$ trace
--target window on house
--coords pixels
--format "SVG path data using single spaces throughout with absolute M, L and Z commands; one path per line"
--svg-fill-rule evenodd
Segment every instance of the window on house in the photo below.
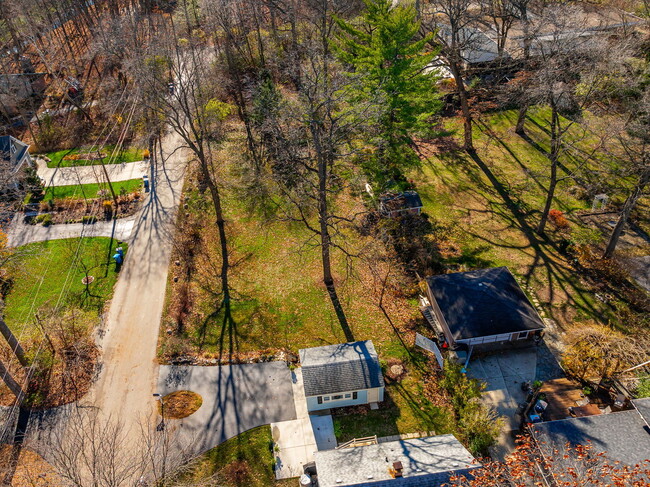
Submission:
M 321 396 L 317 396 L 317 404 L 322 404 L 323 402 L 323 397 Z
M 333 395 L 331 399 L 335 401 L 335 400 L 339 400 L 343 399 L 343 395 Z
M 526 339 L 528 336 L 529 331 L 523 331 L 525 332 L 520 332 L 518 336 L 518 339 Z
M 355 400 L 358 398 L 358 394 L 356 391 L 352 393 L 352 399 Z
M 351 398 L 352 395 L 350 393 L 346 393 L 348 394 L 345 394 L 345 398 L 347 399 Z
M 323 400 L 326 402 L 330 401 L 330 397 L 329 396 L 325 396 L 324 395 Z

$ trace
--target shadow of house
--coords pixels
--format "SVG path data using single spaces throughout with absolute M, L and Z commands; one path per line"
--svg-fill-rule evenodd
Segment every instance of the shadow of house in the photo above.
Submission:
M 384 401 L 384 382 L 378 357 L 371 340 L 347 343 L 299 350 L 307 408 L 309 412 L 333 408 L 365 404 L 375 404 Z
M 382 442 L 376 444 L 316 452 L 314 456 L 317 479 L 319 487 L 352 486 L 379 486 L 388 485 L 436 487 L 449 484 L 451 476 L 463 475 L 476 468 L 480 467 L 469 452 L 453 435 L 449 434 L 414 439 Z
M 560 468 L 571 467 L 571 463 L 574 459 L 565 457 L 563 453 L 569 444 L 573 447 L 579 445 L 590 446 L 594 454 L 604 453 L 608 459 L 632 467 L 650 460 L 650 428 L 648 424 L 650 420 L 650 398 L 632 400 L 635 409 L 587 417 L 565 419 L 537 424 L 532 430 L 533 434 L 540 446 L 543 455 L 554 461 L 554 465 Z
M 426 278 L 428 303 L 423 312 L 429 321 L 444 334 L 446 342 L 452 349 L 469 348 L 490 344 L 503 345 L 533 338 L 539 336 L 544 328 L 543 321 L 506 266 L 467 272 L 445 274 Z

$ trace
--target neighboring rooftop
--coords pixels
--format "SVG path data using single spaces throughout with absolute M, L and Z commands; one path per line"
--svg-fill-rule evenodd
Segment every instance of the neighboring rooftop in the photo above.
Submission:
M 553 450 L 562 451 L 567 443 L 574 445 L 590 445 L 593 451 L 599 453 L 604 452 L 609 459 L 631 466 L 650 460 L 650 429 L 639 411 L 633 409 L 607 414 L 545 422 L 534 426 L 535 437 L 539 440 L 542 449 L 557 458 L 562 458 L 562 455 L 552 454 Z M 635 405 L 647 413 L 650 408 L 650 399 L 633 401 Z
M 0 136 L 0 157 L 5 161 L 9 161 L 14 172 L 19 169 L 19 168 L 28 156 L 28 152 L 29 146 L 21 141 L 11 136 Z
M 395 486 L 418 486 L 435 487 L 449 482 L 450 472 L 459 473 L 480 466 L 474 462 L 474 458 L 452 434 L 381 443 L 373 445 L 315 452 L 314 456 L 318 478 L 319 487 L 338 487 L 356 485 L 371 485 L 388 481 Z M 394 479 L 388 471 L 395 462 L 401 462 L 403 477 Z
M 455 340 L 541 329 L 544 325 L 539 315 L 506 266 L 468 272 L 445 274 L 427 278 L 428 285 Z
M 359 341 L 354 342 L 299 350 L 305 392 L 306 396 L 313 396 L 383 387 L 384 383 L 378 358 L 372 341 Z
M 636 399 L 632 400 L 632 403 L 648 426 L 650 426 L 650 398 L 643 398 L 641 399 Z M 650 434 L 650 431 L 647 432 Z

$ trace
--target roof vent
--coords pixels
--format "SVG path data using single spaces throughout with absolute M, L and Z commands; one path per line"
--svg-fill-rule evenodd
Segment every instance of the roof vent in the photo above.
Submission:
M 367 479 L 370 480 L 374 478 L 373 475 L 367 475 Z
M 341 484 L 343 482 L 342 479 L 339 478 L 334 481 L 338 484 Z

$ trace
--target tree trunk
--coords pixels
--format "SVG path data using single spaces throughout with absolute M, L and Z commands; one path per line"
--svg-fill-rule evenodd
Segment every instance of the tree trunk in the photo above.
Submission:
M 528 109 L 529 109 L 528 103 L 524 103 L 520 108 L 518 113 L 518 117 L 515 130 L 515 133 L 522 136 L 525 135 L 525 131 L 524 126 Z
M 227 236 L 225 226 L 225 221 L 222 208 L 219 189 L 216 183 L 212 178 L 205 155 L 203 153 L 199 158 L 204 179 L 210 190 L 216 217 L 216 224 L 218 229 L 222 259 L 220 278 L 222 283 L 223 301 L 224 306 L 228 312 L 230 305 L 230 301 L 229 278 L 228 274 L 229 270 L 229 257 L 227 241 Z
M 21 402 L 24 396 L 24 392 L 20 386 L 9 372 L 4 364 L 0 359 L 0 377 L 2 377 L 5 383 L 12 393 L 17 398 L 18 402 Z
M 638 200 L 642 195 L 645 188 L 650 181 L 650 166 L 647 166 L 642 173 L 636 185 L 631 193 L 626 200 L 622 211 L 609 239 L 606 249 L 602 257 L 604 259 L 608 259 L 612 257 L 616 248 L 620 236 L 629 218 L 631 212 L 634 208 Z
M 10 329 L 6 323 L 3 318 L 0 318 L 0 332 L 3 335 L 9 346 L 22 366 L 26 367 L 30 364 L 25 356 L 24 350 L 13 333 Z
M 549 156 L 551 163 L 551 170 L 549 186 L 547 193 L 545 204 L 537 230 L 540 235 L 544 233 L 549 214 L 553 200 L 555 191 L 557 184 L 557 176 L 558 162 L 560 147 L 560 136 L 559 115 L 554 104 L 552 104 L 551 131 L 551 152 Z
M 329 211 L 327 197 L 328 165 L 328 161 L 324 154 L 321 142 L 319 128 L 314 120 L 310 125 L 310 129 L 314 142 L 314 147 L 317 155 L 318 169 L 318 204 L 319 224 L 321 244 L 321 252 L 323 272 L 323 282 L 327 289 L 336 314 L 342 329 L 348 342 L 354 341 L 344 310 L 338 296 L 332 273 L 330 253 L 331 247 L 331 238 L 328 225 L 329 217 Z
M 463 129 L 464 140 L 463 149 L 468 152 L 475 152 L 472 137 L 472 120 L 471 113 L 469 108 L 468 95 L 464 85 L 459 64 L 454 60 L 450 60 L 449 63 L 457 88 L 458 95 L 460 100 L 464 131 Z

